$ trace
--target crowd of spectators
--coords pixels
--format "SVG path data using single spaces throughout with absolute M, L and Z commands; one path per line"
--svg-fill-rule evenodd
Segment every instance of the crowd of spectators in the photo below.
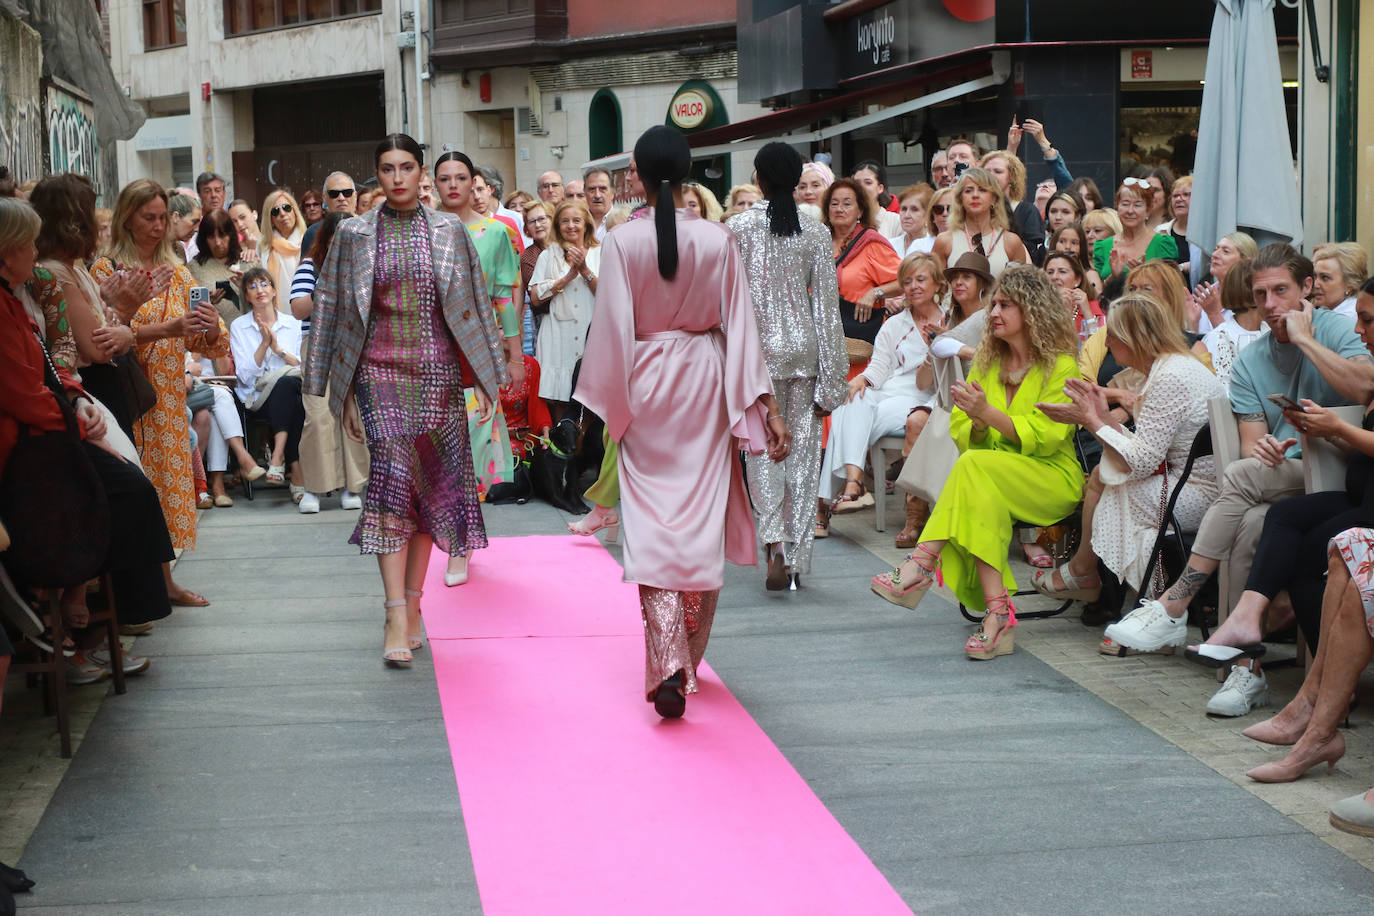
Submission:
M 849 380 L 846 400 L 829 416 L 828 441 L 816 470 L 816 537 L 827 536 L 832 513 L 866 511 L 875 501 L 869 487 L 905 492 L 906 522 L 895 543 L 914 553 L 871 585 L 881 598 L 914 608 L 941 570 L 962 603 L 986 616 L 964 648 L 971 658 L 990 659 L 1013 650 L 1016 584 L 1007 557 L 1015 546 L 1035 568 L 1032 587 L 1050 597 L 1084 601 L 1084 621 L 1101 625 L 1104 655 L 1171 653 L 1186 641 L 1187 612 L 1230 612 L 1208 641 L 1185 654 L 1229 672 L 1207 711 L 1237 717 L 1269 703 L 1261 659 L 1265 639 L 1295 621 L 1316 658 L 1301 695 L 1251 736 L 1295 747 L 1283 761 L 1251 775 L 1285 780 L 1343 751 L 1335 714 L 1370 655 L 1372 505 L 1366 484 L 1374 452 L 1374 285 L 1362 247 L 1333 241 L 1304 254 L 1232 231 L 1207 252 L 1187 240 L 1193 178 L 1139 166 L 1109 190 L 1074 176 L 1037 121 L 1025 121 L 994 151 L 957 138 L 930 162 L 929 181 L 889 190 L 883 165 L 867 160 L 837 177 L 827 161 L 804 162 L 793 196 L 802 218 L 818 221 L 831 239 Z M 23 371 L 0 386 L 0 471 L 20 427 L 59 431 L 68 404 L 121 525 L 140 528 L 110 553 L 122 625 L 136 635 L 179 606 L 210 603 L 172 576 L 172 549 L 194 549 L 197 511 L 231 508 L 236 486 L 281 485 L 300 513 L 359 508 L 367 476 L 367 451 L 347 436 L 323 397 L 303 397 L 299 370 L 309 345 L 315 281 L 339 224 L 385 202 L 347 173 L 332 172 L 317 189 L 274 188 L 258 202 L 228 195 L 228 182 L 209 172 L 182 190 L 139 179 L 122 189 L 112 211 L 98 209 L 91 184 L 75 174 L 45 177 L 23 200 L 0 199 L 0 267 L 6 318 L 0 341 Z M 452 152 L 439 158 L 421 192 L 425 205 L 459 214 L 473 236 L 506 342 L 512 384 L 485 435 L 473 434 L 475 468 L 484 492 L 533 458 L 561 422 L 587 425 L 576 399 L 576 376 L 595 308 L 601 244 L 613 227 L 638 216 L 645 196 L 635 173 L 541 174 L 532 193 L 506 189 L 500 173 Z M 89 628 L 84 585 L 60 589 L 71 682 L 107 677 L 108 649 Z M 769 204 L 759 180 L 732 186 L 721 202 L 706 184 L 685 182 L 682 203 L 702 219 L 723 222 Z M 1327 439 L 1351 452 L 1344 490 L 1304 493 L 1303 437 Z M 1192 454 L 1213 400 L 1230 397 L 1241 457 L 1226 467 Z M 1193 538 L 1190 555 L 1146 581 L 1166 500 L 1178 489 L 1172 515 Z M 904 439 L 891 467 L 867 467 L 870 446 L 888 435 Z M 1049 178 L 1032 187 L 1020 148 L 1034 140 Z M 1075 548 L 1053 557 L 1048 549 L 1067 523 L 1081 532 Z M 1345 819 L 1374 826 L 1374 799 L 1344 806 Z M 1225 563 L 1233 595 L 1203 591 Z M 1350 423 L 1330 408 L 1364 405 L 1365 421 Z M 126 654 L 127 672 L 147 670 L 148 659 Z M 58 378 L 44 379 L 44 347 Z

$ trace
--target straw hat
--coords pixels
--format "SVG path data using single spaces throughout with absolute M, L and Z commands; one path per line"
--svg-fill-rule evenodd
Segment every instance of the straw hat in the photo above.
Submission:
M 944 273 L 947 280 L 952 280 L 952 274 L 961 271 L 973 273 L 983 279 L 990 287 L 994 283 L 994 278 L 990 271 L 990 264 L 987 258 L 975 252 L 970 251 L 961 255 L 954 264 L 946 268 Z

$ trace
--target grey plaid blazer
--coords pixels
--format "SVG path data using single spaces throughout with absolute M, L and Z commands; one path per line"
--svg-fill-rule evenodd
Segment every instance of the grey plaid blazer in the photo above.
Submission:
M 328 383 L 329 409 L 338 417 L 351 387 L 365 342 L 373 290 L 378 208 L 340 224 L 318 276 L 309 348 L 303 375 L 303 393 L 323 397 Z M 509 381 L 501 337 L 486 289 L 482 267 L 468 231 L 456 216 L 423 208 L 430 232 L 434 276 L 447 324 L 478 385 L 496 402 L 502 385 Z

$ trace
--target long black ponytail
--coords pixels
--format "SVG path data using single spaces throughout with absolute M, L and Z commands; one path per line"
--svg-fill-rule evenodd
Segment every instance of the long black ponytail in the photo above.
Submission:
M 685 136 L 678 131 L 660 124 L 647 130 L 634 145 L 634 156 L 640 177 L 648 194 L 657 194 L 654 202 L 658 252 L 658 264 L 660 275 L 666 279 L 672 279 L 676 273 L 679 261 L 673 191 L 689 174 L 691 166 L 691 151 Z
M 767 213 L 772 234 L 782 237 L 800 234 L 802 230 L 793 192 L 800 180 L 803 164 L 801 155 L 790 145 L 776 141 L 763 146 L 756 155 L 754 165 L 758 180 L 768 202 Z

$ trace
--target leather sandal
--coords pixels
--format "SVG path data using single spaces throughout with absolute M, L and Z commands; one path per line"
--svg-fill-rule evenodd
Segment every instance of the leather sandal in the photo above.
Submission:
M 408 668 L 412 665 L 413 657 L 411 650 L 407 647 L 386 648 L 384 639 L 384 649 L 382 657 L 386 666 L 394 668 Z M 384 608 L 389 610 L 398 607 L 405 608 L 408 603 L 406 599 L 384 601 Z M 387 625 L 384 621 L 384 633 Z
M 424 648 L 425 644 L 422 633 L 408 633 L 409 648 L 413 651 Z M 418 589 L 406 588 L 405 593 L 408 599 L 413 597 L 418 599 L 423 596 L 423 589 Z M 417 606 L 417 617 L 421 615 Z
M 905 558 L 915 562 L 921 574 L 908 581 L 902 577 L 900 565 L 889 572 L 877 575 L 871 581 L 871 590 L 885 601 L 914 610 L 919 604 L 928 590 L 936 583 L 936 577 L 939 566 L 939 554 L 920 544 Z
M 1078 600 L 1086 602 L 1095 601 L 1101 596 L 1102 582 L 1092 586 L 1086 585 L 1071 573 L 1069 563 L 1066 562 L 1056 569 L 1039 569 L 1031 576 L 1034 589 L 1047 597 L 1060 600 Z M 1053 585 L 1053 576 L 1057 570 L 1064 585 L 1064 589 L 1055 589 Z

